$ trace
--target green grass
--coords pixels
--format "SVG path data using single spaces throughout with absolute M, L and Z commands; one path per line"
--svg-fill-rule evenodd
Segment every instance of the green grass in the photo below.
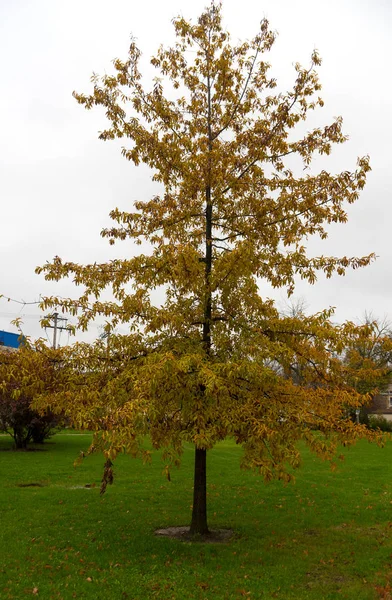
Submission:
M 392 443 L 383 449 L 363 443 L 350 450 L 336 472 L 305 451 L 303 468 L 297 473 L 297 484 L 285 486 L 278 482 L 267 485 L 253 473 L 238 470 L 241 450 L 228 440 L 209 454 L 209 521 L 212 528 L 232 527 L 236 534 L 229 544 L 201 544 L 154 537 L 155 528 L 189 524 L 192 495 L 192 448 L 186 449 L 181 469 L 173 472 L 170 484 L 162 474 L 163 465 L 157 455 L 148 467 L 126 456 L 116 461 L 115 482 L 101 499 L 99 492 L 103 461 L 99 456 L 89 457 L 75 470 L 72 465 L 80 450 L 88 447 L 90 436 L 58 434 L 37 452 L 11 452 L 12 439 L 0 437 L 0 515 L 0 600 L 36 597 L 43 599 L 94 599 L 113 600 L 132 599 L 221 600 L 242 599 L 356 599 L 391 598 L 389 582 L 392 578 Z

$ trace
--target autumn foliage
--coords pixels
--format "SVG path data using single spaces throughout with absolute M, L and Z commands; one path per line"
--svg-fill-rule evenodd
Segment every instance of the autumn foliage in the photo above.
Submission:
M 243 466 L 256 469 L 264 478 L 289 480 L 300 463 L 298 440 L 303 440 L 323 458 L 332 458 L 338 442 L 349 444 L 367 432 L 347 419 L 348 409 L 360 406 L 365 399 L 348 384 L 347 366 L 338 358 L 358 332 L 354 324 L 332 325 L 330 309 L 313 316 L 281 317 L 272 300 L 260 295 L 259 286 L 261 279 L 292 294 L 298 277 L 313 284 L 320 273 L 328 277 L 370 264 L 372 257 L 309 256 L 306 246 L 308 236 L 327 237 L 329 223 L 346 223 L 346 206 L 357 200 L 370 170 L 368 157 L 359 158 L 356 169 L 335 174 L 312 168 L 314 156 L 330 154 L 334 145 L 345 142 L 341 118 L 301 135 L 308 113 L 323 107 L 317 70 L 321 59 L 315 50 L 306 68 L 296 63 L 291 91 L 279 91 L 265 59 L 276 38 L 264 19 L 254 39 L 233 45 L 222 24 L 221 5 L 212 3 L 193 24 L 181 17 L 174 20 L 176 42 L 172 48 L 161 47 L 151 61 L 158 75 L 147 90 L 139 70 L 140 50 L 132 40 L 126 60 L 114 59 L 114 74 L 94 77 L 91 94 L 73 94 L 84 108 L 104 107 L 109 126 L 98 135 L 103 140 L 123 139 L 122 155 L 135 166 L 143 162 L 151 168 L 153 180 L 161 185 L 161 193 L 148 200 L 137 199 L 131 211 L 112 210 L 113 225 L 101 232 L 111 245 L 122 239 L 144 244 L 145 252 L 105 263 L 81 265 L 57 258 L 36 270 L 53 282 L 69 276 L 83 290 L 77 299 L 45 298 L 43 308 L 60 307 L 77 318 L 77 326 L 83 330 L 98 316 L 105 318 L 109 341 L 89 345 L 77 344 L 69 350 L 67 383 L 41 405 L 66 412 L 77 426 L 94 430 L 93 448 L 102 450 L 110 462 L 123 450 L 149 460 L 142 443 L 147 435 L 155 448 L 162 448 L 167 471 L 179 460 L 184 442 L 195 446 L 195 482 L 191 533 L 207 533 L 206 490 L 206 451 L 229 435 L 244 447 Z M 161 289 L 162 303 L 153 303 L 150 292 Z M 292 365 L 301 366 L 301 380 L 291 377 Z M 117 325 L 128 330 L 126 336 L 112 333 Z
M 345 361 L 350 370 L 352 385 L 361 392 L 366 394 L 375 390 L 384 391 L 390 382 L 392 370 L 392 333 L 391 326 L 387 320 L 376 319 L 369 315 L 365 315 L 363 326 L 358 331 L 358 335 L 355 339 L 351 340 L 351 344 L 347 347 L 345 355 Z
M 51 393 L 55 388 L 58 376 L 57 371 L 57 362 L 41 341 L 32 346 L 26 339 L 24 343 L 16 352 L 4 351 L 0 353 L 0 431 L 8 433 L 13 437 L 16 449 L 25 449 L 30 442 L 41 443 L 51 436 L 61 422 L 61 416 L 47 409 L 39 413 L 33 407 L 34 400 L 44 392 Z

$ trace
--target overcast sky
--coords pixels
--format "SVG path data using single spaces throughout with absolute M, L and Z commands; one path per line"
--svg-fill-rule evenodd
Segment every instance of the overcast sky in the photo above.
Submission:
M 205 6 L 206 0 L 110 0 L 1 0 L 0 5 L 1 106 L 0 179 L 1 235 L 0 240 L 1 266 L 0 293 L 17 300 L 36 301 L 40 295 L 75 296 L 76 291 L 70 282 L 48 283 L 33 270 L 57 255 L 80 263 L 104 261 L 127 253 L 127 246 L 110 246 L 99 235 L 101 229 L 109 224 L 108 212 L 115 206 L 128 210 L 135 199 L 148 199 L 153 192 L 148 170 L 143 167 L 136 168 L 122 158 L 115 144 L 97 140 L 97 132 L 105 127 L 106 121 L 101 110 L 86 112 L 71 96 L 73 90 L 89 92 L 91 71 L 101 74 L 111 71 L 111 60 L 116 57 L 125 58 L 131 33 L 135 36 L 147 62 L 159 44 L 173 42 L 171 19 L 180 14 L 195 19 Z M 359 320 L 365 311 L 372 311 L 375 316 L 392 316 L 392 240 L 391 156 L 392 126 L 391 109 L 392 3 L 386 0 L 224 0 L 224 19 L 233 41 L 253 36 L 262 17 L 266 16 L 279 35 L 269 59 L 281 86 L 289 88 L 294 78 L 293 63 L 297 61 L 307 65 L 313 48 L 318 49 L 323 59 L 320 75 L 326 107 L 317 113 L 317 125 L 327 124 L 334 116 L 341 115 L 350 141 L 337 149 L 325 167 L 334 170 L 354 170 L 357 157 L 369 153 L 373 170 L 359 201 L 349 209 L 349 224 L 333 227 L 326 242 L 313 241 L 309 245 L 312 254 L 359 256 L 375 252 L 379 258 L 372 266 L 328 281 L 322 275 L 314 286 L 300 284 L 295 296 L 304 298 L 311 313 L 332 306 L 336 306 L 336 320 Z M 0 299 L 0 329 L 16 331 L 9 320 L 22 315 L 24 333 L 35 338 L 46 333 L 39 328 L 39 310 L 33 305 L 23 305 Z M 261 291 L 276 298 L 279 304 L 284 304 L 285 294 L 264 286 Z M 100 333 L 97 326 L 90 329 L 87 339 L 93 339 Z

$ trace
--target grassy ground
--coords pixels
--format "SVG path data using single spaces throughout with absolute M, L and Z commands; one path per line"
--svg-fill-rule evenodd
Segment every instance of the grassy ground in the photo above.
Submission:
M 230 442 L 223 443 L 209 454 L 209 519 L 211 528 L 232 527 L 236 535 L 229 544 L 186 543 L 153 536 L 155 528 L 189 523 L 192 492 L 192 448 L 186 450 L 181 470 L 173 472 L 171 484 L 162 475 L 162 463 L 157 456 L 150 467 L 124 456 L 116 462 L 116 480 L 102 499 L 98 494 L 103 460 L 98 456 L 88 458 L 77 470 L 71 466 L 79 451 L 88 447 L 89 436 L 59 434 L 36 452 L 11 452 L 11 440 L 0 436 L 0 515 L 0 596 L 2 600 L 36 597 L 43 599 L 90 599 L 119 600 L 126 599 L 227 600 L 244 598 L 259 599 L 391 599 L 389 582 L 392 578 L 392 443 L 383 450 L 364 443 L 346 453 L 346 459 L 333 474 L 327 465 L 305 452 L 303 469 L 298 473 L 296 485 L 284 486 L 278 482 L 266 486 L 255 474 L 239 471 L 240 449 Z

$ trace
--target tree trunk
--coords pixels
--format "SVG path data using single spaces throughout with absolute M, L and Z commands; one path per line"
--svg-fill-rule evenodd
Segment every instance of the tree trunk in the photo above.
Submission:
M 211 174 L 211 157 L 213 137 L 212 132 L 211 101 L 211 85 L 209 61 L 209 57 L 207 56 L 208 69 L 207 84 L 207 102 L 208 112 L 207 116 L 208 134 L 208 148 L 209 152 L 208 163 L 208 170 L 205 191 L 205 277 L 204 314 L 202 340 L 203 346 L 207 357 L 210 358 L 212 345 L 211 335 L 212 303 L 211 276 L 213 259 L 212 254 L 213 212 Z M 193 504 L 192 519 L 190 529 L 191 534 L 195 534 L 204 535 L 209 533 L 207 522 L 206 472 L 206 450 L 195 447 L 195 459 L 194 482 Z
M 23 430 L 17 429 L 14 428 L 12 437 L 13 437 L 15 444 L 16 449 L 26 449 L 27 447 L 28 438 Z
M 194 534 L 204 535 L 209 533 L 207 522 L 207 508 L 206 485 L 206 458 L 207 450 L 195 448 L 195 459 L 194 482 L 193 507 L 191 524 L 190 529 L 191 534 L 196 535 Z

